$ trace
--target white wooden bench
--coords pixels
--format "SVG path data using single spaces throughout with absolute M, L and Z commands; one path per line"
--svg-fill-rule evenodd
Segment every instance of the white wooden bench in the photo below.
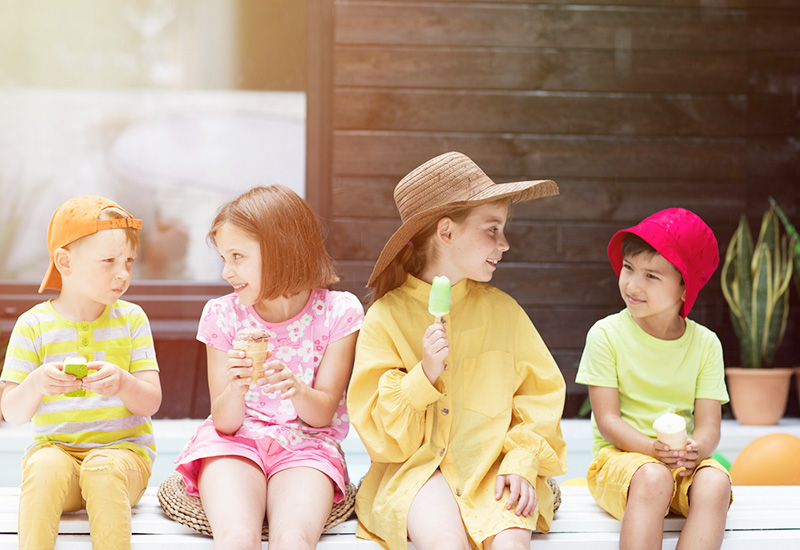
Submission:
M 729 512 L 723 546 L 723 550 L 754 550 L 769 546 L 770 550 L 797 550 L 800 546 L 800 486 L 788 487 L 754 487 L 736 486 L 734 490 L 734 503 Z M 585 487 L 562 487 L 562 504 L 557 513 L 550 534 L 533 534 L 531 549 L 538 550 L 582 550 L 590 546 L 594 550 L 617 550 L 620 523 L 597 507 Z M 140 503 L 133 509 L 133 550 L 169 548 L 173 550 L 213 550 L 212 540 L 166 518 L 157 501 L 155 488 L 150 488 Z M 88 519 L 85 512 L 76 512 L 63 515 L 56 550 L 89 550 L 91 546 L 88 530 Z M 0 493 L 0 550 L 17 549 L 17 522 L 18 488 L 1 488 Z M 379 545 L 354 538 L 356 521 L 352 518 L 324 534 L 317 548 L 323 550 L 337 550 L 346 549 L 381 550 Z M 669 517 L 665 522 L 664 549 L 674 550 L 684 519 Z M 263 548 L 269 547 L 265 541 Z

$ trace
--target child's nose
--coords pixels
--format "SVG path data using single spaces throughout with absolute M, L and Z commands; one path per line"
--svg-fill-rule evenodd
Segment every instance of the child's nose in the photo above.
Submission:
M 510 245 L 504 235 L 501 235 L 498 240 L 497 244 L 497 248 L 502 252 L 506 252 L 510 249 Z

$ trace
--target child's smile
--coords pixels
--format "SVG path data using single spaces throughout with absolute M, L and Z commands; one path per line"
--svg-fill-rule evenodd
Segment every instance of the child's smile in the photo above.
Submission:
M 258 301 L 261 287 L 261 255 L 259 243 L 247 234 L 234 226 L 229 224 L 225 224 L 217 230 L 216 239 L 217 247 L 224 263 L 222 274 L 223 278 L 231 284 L 243 304 L 252 305 Z
M 453 245 L 450 257 L 453 273 L 451 280 L 457 281 L 466 278 L 481 282 L 487 282 L 491 280 L 503 253 L 510 248 L 504 234 L 504 228 L 508 213 L 508 204 L 504 202 L 485 204 L 474 208 L 462 222 L 455 225 L 453 232 Z
M 677 326 L 673 323 L 679 318 L 685 295 L 685 288 L 680 274 L 672 264 L 659 254 L 642 253 L 635 256 L 628 256 L 624 258 L 619 278 L 620 293 L 630 313 L 639 326 L 652 335 L 663 338 L 664 332 L 673 330 Z

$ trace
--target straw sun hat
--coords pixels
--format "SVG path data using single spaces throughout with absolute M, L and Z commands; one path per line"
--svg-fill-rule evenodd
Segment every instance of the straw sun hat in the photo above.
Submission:
M 473 207 L 502 199 L 508 199 L 513 203 L 521 202 L 558 194 L 558 186 L 550 180 L 527 181 L 497 184 L 491 179 L 466 155 L 456 152 L 448 152 L 425 162 L 407 175 L 396 185 L 394 198 L 403 223 L 385 245 L 377 261 L 367 286 L 374 286 L 376 279 L 409 241 L 418 233 L 447 213 L 460 207 Z

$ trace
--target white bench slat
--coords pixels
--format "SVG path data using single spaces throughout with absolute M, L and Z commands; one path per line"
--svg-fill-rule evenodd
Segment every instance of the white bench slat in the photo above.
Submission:
M 734 503 L 728 515 L 723 550 L 750 549 L 758 541 L 760 546 L 769 540 L 773 550 L 800 548 L 800 487 L 757 487 L 735 486 L 734 491 Z M 589 541 L 598 550 L 617 548 L 621 523 L 600 509 L 594 502 L 585 487 L 562 487 L 562 508 L 557 512 L 550 534 L 533 534 L 532 547 L 538 550 L 584 548 Z M 213 548 L 211 539 L 198 534 L 187 527 L 165 518 L 156 496 L 157 488 L 149 488 L 142 500 L 132 511 L 133 549 L 160 548 L 168 544 L 172 550 Z M 88 518 L 84 510 L 63 515 L 60 525 L 60 534 L 56 550 L 89 549 Z M 0 488 L 0 550 L 16 548 L 17 511 L 19 488 Z M 356 547 L 366 550 L 379 549 L 378 545 L 354 538 L 356 520 L 347 520 L 322 536 L 318 548 L 333 550 Z M 664 550 L 673 550 L 685 519 L 670 517 L 665 520 Z

